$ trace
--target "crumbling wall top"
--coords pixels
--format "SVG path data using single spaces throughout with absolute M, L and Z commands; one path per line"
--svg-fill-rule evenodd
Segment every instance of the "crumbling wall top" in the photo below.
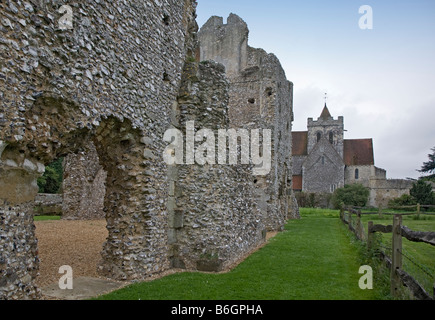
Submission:
M 223 17 L 212 16 L 199 31 L 198 36 L 201 46 L 200 52 L 201 60 L 213 60 L 223 64 L 226 68 L 226 74 L 229 76 L 239 74 L 247 65 L 248 53 L 248 40 L 249 30 L 247 24 L 238 16 L 231 13 L 227 20 L 227 24 L 223 23 Z M 203 48 L 209 48 L 206 50 Z

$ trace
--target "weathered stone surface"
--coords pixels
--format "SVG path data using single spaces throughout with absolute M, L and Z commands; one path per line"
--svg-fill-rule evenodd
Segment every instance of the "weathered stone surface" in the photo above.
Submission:
M 0 299 L 38 298 L 40 294 L 34 283 L 38 268 L 37 241 L 35 237 L 32 211 L 37 190 L 36 180 L 44 171 L 44 165 L 61 156 L 66 156 L 64 210 L 85 209 L 92 211 L 90 203 L 101 208 L 100 200 L 104 199 L 103 211 L 107 221 L 108 236 L 103 248 L 99 272 L 106 277 L 121 280 L 142 280 L 173 267 L 218 271 L 234 262 L 263 243 L 266 229 L 280 230 L 287 216 L 297 217 L 297 211 L 291 211 L 291 157 L 292 84 L 287 81 L 277 58 L 258 49 L 253 49 L 242 43 L 237 57 L 244 58 L 235 64 L 231 55 L 228 61 L 237 72 L 233 76 L 225 73 L 224 65 L 210 61 L 199 63 L 199 51 L 196 36 L 195 1 L 78 1 L 71 3 L 62 0 L 53 2 L 8 2 L 0 4 L 1 35 L 0 40 L 0 95 L 1 99 L 0 124 Z M 216 130 L 234 127 L 273 130 L 273 160 L 270 174 L 257 179 L 252 175 L 253 165 L 201 165 L 197 163 L 169 166 L 162 160 L 166 144 L 163 138 L 166 130 L 173 127 L 183 129 L 188 121 L 195 121 L 195 130 L 206 128 Z M 63 4 L 70 5 L 73 13 L 73 29 L 60 29 L 58 8 Z M 228 20 L 242 39 L 247 35 L 243 21 L 234 15 Z M 100 185 L 103 170 L 106 174 L 104 196 Z
M 103 251 L 102 273 L 114 278 L 127 279 L 142 279 L 169 268 L 166 201 L 168 189 L 165 164 L 160 157 L 164 148 L 163 134 L 170 125 L 172 108 L 178 94 L 185 57 L 190 53 L 192 28 L 195 24 L 195 1 L 89 1 L 21 2 L 7 1 L 0 4 L 1 35 L 0 40 L 0 96 L 1 100 L 0 123 L 1 158 L 0 167 L 1 190 L 0 260 L 7 261 L 1 267 L 1 278 L 6 275 L 8 280 L 0 286 L 0 299 L 36 297 L 37 291 L 32 284 L 21 285 L 22 279 L 35 278 L 38 265 L 36 240 L 33 231 L 32 212 L 37 191 L 36 178 L 44 172 L 38 163 L 47 164 L 58 157 L 84 151 L 89 140 L 94 142 L 102 166 L 107 173 L 107 186 L 104 204 L 108 224 L 109 236 Z M 69 5 L 73 11 L 73 30 L 63 30 L 58 27 L 62 15 L 58 11 L 62 5 Z M 148 148 L 156 158 L 144 157 L 144 147 L 140 139 L 148 139 Z M 142 193 L 144 188 L 156 190 L 154 194 Z M 14 246 L 25 246 L 27 250 L 17 251 Z
M 38 194 L 35 199 L 35 206 L 34 210 L 35 215 L 62 215 L 62 203 L 63 201 L 62 194 Z
M 298 218 L 298 211 L 292 190 L 292 164 L 291 159 L 292 137 L 291 133 L 293 117 L 293 84 L 286 79 L 285 73 L 277 57 L 260 49 L 253 48 L 248 45 L 248 26 L 241 18 L 234 14 L 230 14 L 225 25 L 221 17 L 211 17 L 201 29 L 198 35 L 200 46 L 201 60 L 213 60 L 223 64 L 226 69 L 226 74 L 230 83 L 228 110 L 231 128 L 258 129 L 272 129 L 272 161 L 270 173 L 257 177 L 250 177 L 256 186 L 257 205 L 263 215 L 262 221 L 268 230 L 282 230 L 288 216 Z
M 71 220 L 96 220 L 105 218 L 104 209 L 105 185 L 107 174 L 100 164 L 95 146 L 92 142 L 87 145 L 86 151 L 79 152 L 78 154 L 69 154 L 64 160 L 63 191 L 62 214 L 62 219 Z
M 170 233 L 173 238 L 171 251 L 173 255 L 172 260 L 173 266 L 204 271 L 218 271 L 234 262 L 239 257 L 263 243 L 262 230 L 265 228 L 255 202 L 255 190 L 252 177 L 252 165 L 199 165 L 178 165 L 176 170 L 171 169 L 169 174 L 170 184 L 174 185 L 173 197 L 170 196 L 168 203 L 168 213 L 173 222 L 170 226 Z M 186 63 L 183 74 L 183 79 L 178 101 L 174 126 L 184 132 L 188 121 L 195 121 L 195 130 L 210 129 L 215 133 L 215 145 L 217 150 L 218 144 L 217 137 L 219 129 L 229 129 L 228 102 L 229 85 L 223 65 L 210 61 L 199 63 L 190 61 Z

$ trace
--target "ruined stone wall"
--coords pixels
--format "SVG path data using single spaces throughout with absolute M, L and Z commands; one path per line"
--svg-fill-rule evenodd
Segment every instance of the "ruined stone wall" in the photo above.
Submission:
M 294 200 L 288 192 L 291 188 L 291 153 L 292 85 L 287 81 L 276 57 L 247 46 L 247 37 L 238 55 L 245 58 L 239 64 L 247 72 L 236 75 L 250 82 L 237 87 L 229 85 L 222 66 L 211 62 L 199 63 L 195 59 L 197 53 L 195 11 L 196 2 L 192 0 L 134 1 L 77 1 L 73 3 L 60 1 L 5 1 L 0 4 L 0 99 L 0 299 L 37 299 L 41 295 L 35 284 L 39 263 L 33 221 L 33 209 L 38 188 L 35 180 L 44 172 L 44 166 L 59 157 L 67 157 L 66 166 L 73 166 L 75 170 L 65 170 L 66 210 L 87 207 L 91 198 L 79 199 L 75 197 L 94 188 L 96 181 L 103 180 L 98 162 L 107 175 L 103 210 L 107 221 L 108 237 L 103 247 L 99 271 L 101 275 L 120 280 L 142 280 L 173 267 L 210 271 L 220 271 L 264 242 L 266 228 L 278 231 L 283 226 Z M 196 128 L 225 129 L 231 126 L 232 90 L 241 92 L 250 88 L 249 97 L 255 92 L 258 109 L 247 112 L 260 122 L 243 124 L 243 128 L 273 129 L 273 160 L 270 174 L 257 179 L 252 175 L 253 165 L 182 165 L 168 166 L 162 159 L 166 144 L 163 138 L 167 129 L 174 127 L 183 128 L 188 120 L 196 120 Z M 64 17 L 59 12 L 60 5 L 68 5 L 72 12 L 72 29 L 61 29 L 59 23 Z M 92 195 L 101 200 L 103 192 Z M 239 17 L 232 17 L 237 24 Z
M 87 145 L 86 151 L 79 152 L 78 154 L 70 154 L 64 159 L 63 172 L 63 191 L 62 214 L 62 219 L 67 220 L 96 220 L 105 218 L 104 208 L 105 186 L 107 175 L 102 166 L 100 165 L 98 155 L 94 144 L 92 142 Z
M 291 132 L 293 117 L 293 85 L 287 79 L 278 59 L 272 54 L 268 54 L 264 50 L 248 47 L 248 28 L 245 22 L 237 15 L 231 14 L 227 20 L 227 24 L 223 24 L 223 19 L 219 17 L 212 17 L 201 29 L 199 33 L 201 60 L 213 60 L 224 64 L 226 68 L 226 73 L 230 82 L 229 99 L 229 105 L 230 127 L 237 129 L 272 129 L 272 165 L 271 170 L 268 174 L 252 178 L 256 184 L 257 204 L 263 214 L 263 220 L 268 230 L 279 230 L 283 227 L 288 215 L 297 216 L 291 213 L 296 211 L 291 190 L 292 179 L 291 166 Z
M 63 201 L 62 194 L 38 194 L 35 199 L 35 203 L 34 214 L 37 215 L 62 215 L 62 203 Z
M 38 274 L 39 264 L 39 260 L 37 254 L 37 241 L 35 237 L 35 227 L 33 223 L 33 215 L 27 213 L 33 211 L 33 205 L 30 203 L 24 203 L 19 205 L 9 206 L 3 204 L 0 208 L 0 299 L 39 299 L 40 293 L 35 286 L 33 281 Z
M 374 207 L 378 207 L 380 206 L 384 208 L 388 208 L 388 202 L 393 199 L 400 197 L 405 194 L 409 194 L 410 191 L 413 185 L 413 181 L 400 179 L 371 179 L 369 184 L 370 192 L 369 205 Z
M 174 187 L 174 198 L 168 206 L 170 220 L 173 267 L 205 271 L 221 271 L 264 242 L 265 229 L 260 211 L 256 208 L 254 183 L 252 177 L 252 165 L 240 165 L 218 164 L 218 129 L 229 130 L 228 103 L 228 83 L 223 65 L 210 61 L 201 63 L 187 63 L 184 72 L 184 80 L 178 101 L 176 127 L 187 137 L 187 121 L 195 121 L 195 133 L 203 129 L 211 130 L 215 138 L 214 144 L 216 152 L 214 159 L 215 164 L 186 164 L 170 168 Z
M 0 3 L 0 147 L 0 211 L 1 215 L 0 236 L 0 298 L 38 297 L 38 289 L 33 285 L 38 266 L 31 210 L 37 190 L 36 178 L 44 172 L 43 167 L 57 157 L 85 150 L 84 142 L 93 141 L 107 176 L 108 185 L 105 200 L 109 237 L 104 247 L 101 271 L 104 275 L 120 279 L 140 279 L 169 268 L 166 201 L 168 189 L 166 164 L 161 161 L 161 153 L 164 147 L 163 134 L 169 126 L 173 104 L 178 94 L 185 57 L 191 53 L 190 32 L 195 26 L 195 0 L 138 1 L 4 1 Z M 58 12 L 61 5 L 69 5 L 73 13 L 73 29 L 61 31 L 59 23 L 63 15 Z

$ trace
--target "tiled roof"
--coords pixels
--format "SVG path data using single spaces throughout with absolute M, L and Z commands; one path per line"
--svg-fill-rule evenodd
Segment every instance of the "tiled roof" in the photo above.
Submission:
M 344 159 L 345 165 L 349 166 L 354 165 L 374 165 L 373 139 L 359 139 L 357 140 L 344 140 Z
M 302 184 L 303 178 L 302 180 L 302 175 L 297 175 L 293 176 L 293 190 L 302 190 Z
M 307 155 L 308 137 L 308 132 L 306 131 L 304 132 L 292 132 L 292 144 L 293 142 L 292 152 L 293 156 L 296 156 Z

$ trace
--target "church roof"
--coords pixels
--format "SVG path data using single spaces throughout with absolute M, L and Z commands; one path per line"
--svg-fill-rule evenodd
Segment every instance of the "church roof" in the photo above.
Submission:
M 345 165 L 349 166 L 358 165 L 374 165 L 373 139 L 355 139 L 353 140 L 344 140 L 344 161 Z M 308 150 L 308 132 L 304 131 L 305 132 L 292 132 L 293 145 L 292 156 L 308 156 L 307 148 Z
M 302 190 L 303 184 L 303 179 L 302 175 L 296 175 L 294 176 L 293 177 L 293 190 Z
M 373 139 L 359 139 L 357 140 L 344 140 L 344 159 L 345 165 L 349 166 L 356 165 L 374 165 Z
M 321 115 L 320 118 L 324 118 L 322 119 L 326 120 L 332 117 L 326 104 L 325 102 L 325 105 Z
M 292 152 L 293 156 L 301 156 L 306 155 L 308 154 L 307 150 L 308 146 L 308 133 L 309 132 L 306 131 L 302 132 L 292 132 L 292 143 L 293 147 L 292 148 Z

